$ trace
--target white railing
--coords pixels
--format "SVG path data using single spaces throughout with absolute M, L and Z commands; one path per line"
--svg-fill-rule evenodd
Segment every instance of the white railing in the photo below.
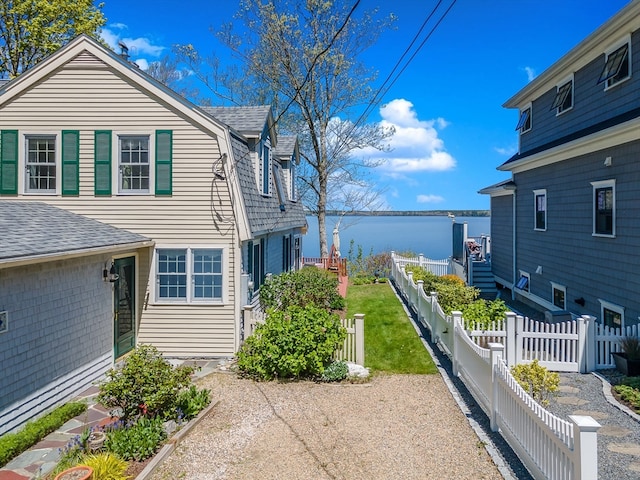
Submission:
M 485 413 L 489 416 L 492 430 L 501 433 L 535 478 L 589 480 L 597 478 L 597 431 L 600 425 L 590 417 L 570 416 L 570 422 L 560 419 L 544 409 L 524 391 L 510 373 L 509 366 L 516 363 L 516 358 L 523 362 L 523 352 L 532 352 L 524 347 L 527 343 L 535 345 L 534 349 L 549 351 L 549 345 L 557 349 L 558 343 L 539 341 L 542 337 L 538 325 L 529 323 L 529 331 L 525 330 L 525 320 L 511 312 L 504 323 L 505 327 L 499 323 L 495 326 L 505 329 L 490 331 L 490 337 L 506 339 L 505 343 L 488 343 L 489 348 L 483 348 L 467 334 L 461 312 L 453 312 L 449 316 L 444 314 L 437 301 L 437 296 L 435 292 L 428 295 L 422 290 L 422 281 L 414 282 L 411 273 L 407 274 L 403 266 L 392 260 L 391 277 L 403 297 L 415 312 L 419 320 L 431 333 L 432 338 L 452 360 L 453 374 L 460 377 Z M 583 349 L 581 358 L 581 349 L 573 331 L 559 332 L 582 360 L 571 362 L 577 365 L 589 363 Z M 488 338 L 481 329 L 475 329 L 477 339 Z M 590 317 L 582 318 L 584 331 L 591 322 Z
M 256 292 L 253 297 L 251 303 L 244 306 L 242 314 L 243 328 L 242 340 L 245 340 L 254 333 L 257 324 L 265 322 L 266 315 L 260 302 L 259 292 Z
M 615 366 L 611 353 L 621 351 L 620 343 L 623 338 L 628 336 L 637 337 L 640 333 L 638 325 L 627 326 L 625 329 L 608 327 L 597 323 L 594 330 L 595 344 L 595 352 L 593 352 L 593 365 L 594 369 L 601 369 L 614 368 Z
M 436 275 L 440 276 L 452 273 L 451 266 L 451 259 L 433 260 L 428 258 L 421 254 L 417 257 L 404 257 L 399 255 L 392 251 L 391 254 L 394 262 L 397 262 L 400 266 L 413 265 L 419 266 Z

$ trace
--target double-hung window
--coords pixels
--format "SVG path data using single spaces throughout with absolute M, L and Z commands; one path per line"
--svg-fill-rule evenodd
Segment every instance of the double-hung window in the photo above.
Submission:
M 518 122 L 516 126 L 516 130 L 520 132 L 521 134 L 531 130 L 532 125 L 531 110 L 531 105 L 521 111 L 520 117 Z
M 615 236 L 615 180 L 606 180 L 606 181 L 591 182 L 593 189 L 593 236 L 606 236 L 611 237 Z
M 156 250 L 156 297 L 159 302 L 184 302 L 189 303 L 210 302 L 215 303 L 222 302 L 224 298 L 224 280 L 223 276 L 224 250 L 220 248 L 169 248 Z
M 25 149 L 26 153 L 25 166 L 25 193 L 33 193 L 56 194 L 56 189 L 57 170 L 56 163 L 56 135 L 29 135 L 25 137 L 26 143 Z
M 573 79 L 570 80 L 562 84 L 557 87 L 557 92 L 551 107 L 551 110 L 556 109 L 556 114 L 558 115 L 572 108 L 573 106 Z
M 542 231 L 546 230 L 547 222 L 547 195 L 546 190 L 542 189 L 543 190 L 534 190 L 534 212 L 535 216 L 534 229 Z
M 149 193 L 150 183 L 150 168 L 149 135 L 121 135 L 119 139 L 118 168 L 118 177 L 119 193 Z
M 630 56 L 631 44 L 629 39 L 624 44 L 616 46 L 615 48 L 608 52 L 606 52 L 606 61 L 597 83 L 605 83 L 605 88 L 611 87 L 627 79 L 631 76 L 631 69 Z

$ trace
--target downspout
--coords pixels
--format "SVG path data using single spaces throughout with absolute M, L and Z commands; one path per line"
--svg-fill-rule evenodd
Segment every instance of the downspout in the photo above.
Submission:
M 512 300 L 515 300 L 515 286 L 517 282 L 517 268 L 516 255 L 517 251 L 516 246 L 516 238 L 517 234 L 516 225 L 516 201 L 517 189 L 514 188 L 513 192 L 512 209 L 512 235 L 513 239 L 512 244 L 512 260 L 513 270 L 512 283 L 511 294 Z

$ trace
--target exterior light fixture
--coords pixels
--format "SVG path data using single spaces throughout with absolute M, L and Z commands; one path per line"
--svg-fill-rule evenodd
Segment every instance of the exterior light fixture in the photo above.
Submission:
M 107 281 L 112 283 L 118 280 L 119 276 L 116 272 L 115 264 L 112 261 L 111 264 L 110 268 L 107 268 L 107 266 L 105 263 L 105 267 L 103 270 L 103 279 L 106 283 Z

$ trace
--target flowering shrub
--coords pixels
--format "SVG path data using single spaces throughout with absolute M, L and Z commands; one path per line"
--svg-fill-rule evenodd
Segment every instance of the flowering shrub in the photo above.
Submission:
M 539 403 L 544 406 L 549 405 L 549 396 L 558 391 L 560 378 L 558 372 L 551 372 L 546 368 L 540 365 L 537 359 L 528 364 L 519 364 L 511 368 L 511 373 L 518 383 Z
M 339 344 L 344 340 L 346 333 L 337 316 L 312 304 L 304 307 L 291 306 L 285 311 L 270 310 L 264 323 L 258 325 L 254 334 L 247 339 L 238 353 L 238 367 L 240 374 L 261 380 L 271 380 L 275 378 L 319 377 L 324 372 Z
M 107 371 L 107 380 L 99 386 L 100 391 L 97 398 L 102 405 L 108 408 L 117 408 L 121 410 L 121 417 L 125 419 L 138 416 L 151 417 L 172 415 L 176 408 L 176 400 L 181 390 L 189 386 L 195 367 L 186 365 L 174 367 L 166 360 L 162 356 L 156 348 L 150 345 L 140 345 L 125 359 L 123 365 L 119 368 Z

